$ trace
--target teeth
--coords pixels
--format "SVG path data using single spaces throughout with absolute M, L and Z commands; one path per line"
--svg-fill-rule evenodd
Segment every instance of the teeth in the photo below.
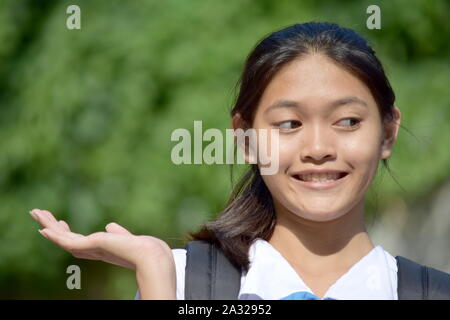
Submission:
M 337 180 L 339 178 L 339 174 L 337 173 L 324 173 L 319 174 L 315 173 L 316 174 L 307 174 L 299 175 L 300 179 L 305 181 L 314 182 L 324 182 Z

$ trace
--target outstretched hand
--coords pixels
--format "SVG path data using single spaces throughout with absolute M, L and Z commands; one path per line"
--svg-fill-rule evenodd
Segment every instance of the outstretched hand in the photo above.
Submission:
M 65 221 L 56 219 L 50 211 L 45 210 L 33 209 L 30 213 L 34 219 L 40 223 L 43 229 L 39 231 L 44 237 L 71 253 L 74 257 L 93 260 L 99 260 L 134 270 L 141 264 L 157 263 L 161 265 L 161 261 L 166 261 L 172 268 L 173 259 L 170 247 L 163 241 L 157 238 L 145 235 L 134 235 L 123 227 L 116 223 L 110 223 L 105 226 L 106 232 L 96 232 L 86 236 L 81 234 L 72 232 L 69 226 Z

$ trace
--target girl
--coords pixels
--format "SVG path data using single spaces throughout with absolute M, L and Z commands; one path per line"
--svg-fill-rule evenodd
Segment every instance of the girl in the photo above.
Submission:
M 233 129 L 279 129 L 279 169 L 274 175 L 260 175 L 261 163 L 252 164 L 234 190 L 226 208 L 215 221 L 207 223 L 200 231 L 191 235 L 193 239 L 215 243 L 232 263 L 242 271 L 239 299 L 397 299 L 397 267 L 395 258 L 378 245 L 373 244 L 366 230 L 364 220 L 364 202 L 366 193 L 381 161 L 386 166 L 396 140 L 401 118 L 400 110 L 394 106 L 395 95 L 379 61 L 366 41 L 354 31 L 327 23 L 306 23 L 291 26 L 271 34 L 260 42 L 249 55 L 241 77 L 239 95 L 231 112 Z M 42 234 L 77 257 L 100 260 L 130 268 L 136 271 L 140 298 L 145 299 L 184 299 L 186 249 L 172 249 L 161 240 L 148 236 L 136 236 L 114 222 L 106 226 L 106 231 L 85 236 L 71 232 L 66 222 L 56 220 L 49 211 L 33 209 L 32 214 L 43 226 Z M 243 152 L 248 163 L 251 156 L 244 146 Z

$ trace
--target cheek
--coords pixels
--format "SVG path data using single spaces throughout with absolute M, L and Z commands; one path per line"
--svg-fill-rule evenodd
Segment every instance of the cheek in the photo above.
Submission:
M 284 139 L 280 139 L 278 144 L 278 148 L 280 159 L 280 163 L 285 163 L 290 162 L 296 160 L 295 155 L 299 153 L 299 149 L 301 148 L 301 145 L 295 142 L 297 141 L 294 140 Z
M 298 156 L 299 149 L 302 146 L 294 139 L 288 139 L 280 135 L 275 130 L 265 129 L 266 128 L 257 130 L 258 158 L 258 162 L 260 166 L 267 166 L 268 161 L 274 160 L 276 158 L 278 166 L 281 173 L 283 168 L 285 168 L 291 165 L 297 161 L 296 157 Z
M 281 169 L 280 172 L 274 175 L 263 175 L 261 176 L 263 180 L 274 200 L 284 202 L 286 201 L 286 198 L 290 193 L 288 185 L 286 182 L 286 176 L 282 173 Z
M 290 139 L 286 139 L 280 138 L 275 149 L 274 147 L 271 151 L 278 153 L 278 174 L 275 175 L 274 178 L 282 179 L 282 176 L 279 176 L 279 174 L 285 175 L 287 170 L 293 167 L 301 167 L 298 165 L 300 160 L 299 156 L 299 152 L 301 145 L 295 142 L 295 140 Z
M 379 137 L 376 131 L 370 131 L 372 132 L 369 134 L 362 133 L 348 138 L 349 139 L 342 140 L 339 148 L 338 155 L 340 154 L 344 161 L 348 163 L 356 170 L 365 171 L 368 176 L 372 175 L 377 168 L 381 155 L 381 149 Z

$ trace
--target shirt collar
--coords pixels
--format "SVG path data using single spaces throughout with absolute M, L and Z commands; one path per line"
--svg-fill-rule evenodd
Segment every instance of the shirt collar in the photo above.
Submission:
M 268 242 L 262 239 L 256 239 L 251 246 L 249 251 L 250 267 L 248 272 L 242 276 L 239 299 L 255 299 L 276 300 L 280 299 L 299 300 L 319 299 L 304 282 L 285 258 Z M 327 290 L 324 299 L 394 299 L 389 274 L 389 267 L 386 260 L 385 252 L 381 246 L 377 246 L 356 263 Z

